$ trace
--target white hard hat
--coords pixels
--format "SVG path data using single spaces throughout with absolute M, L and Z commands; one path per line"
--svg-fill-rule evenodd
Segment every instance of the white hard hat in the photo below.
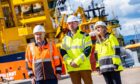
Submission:
M 78 22 L 79 21 L 77 17 L 73 15 L 70 15 L 67 19 L 67 23 L 77 21 Z
M 102 21 L 99 21 L 95 23 L 94 28 L 94 29 L 98 26 L 105 26 L 106 28 L 106 24 Z
M 38 32 L 45 32 L 45 31 L 44 27 L 40 25 L 36 25 L 34 28 L 33 33 L 34 34 Z

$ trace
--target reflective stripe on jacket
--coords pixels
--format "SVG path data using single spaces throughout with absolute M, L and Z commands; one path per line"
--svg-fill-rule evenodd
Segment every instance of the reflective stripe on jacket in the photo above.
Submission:
M 123 68 L 120 57 L 118 54 L 116 54 L 115 48 L 120 46 L 119 45 L 119 44 L 116 37 L 114 35 L 110 34 L 109 33 L 107 38 L 106 36 L 106 40 L 105 40 L 100 43 L 97 42 L 95 46 L 95 51 L 97 54 L 97 58 L 96 62 L 97 60 L 96 67 L 99 67 L 101 72 L 117 71 L 123 70 Z
M 56 78 L 56 74 L 59 73 L 57 74 L 61 74 L 61 69 L 62 71 L 60 60 L 60 54 L 56 47 L 55 48 L 55 44 L 52 43 L 51 45 L 52 45 L 52 54 L 51 53 L 50 48 L 51 50 L 51 46 L 49 44 L 47 44 L 41 47 L 41 48 L 38 46 L 34 44 L 36 43 L 32 43 L 27 46 L 25 57 L 26 55 L 26 61 L 28 70 L 28 74 L 31 75 L 33 75 L 34 73 L 36 80 L 54 79 Z M 52 56 L 51 58 L 51 54 Z
M 91 70 L 91 67 L 89 57 L 91 51 L 89 48 L 90 52 L 89 50 L 87 53 L 90 53 L 88 54 L 87 55 L 89 56 L 86 56 L 85 52 L 84 54 L 84 49 L 86 49 L 87 47 L 87 50 L 89 46 L 90 48 L 92 44 L 90 36 L 87 35 L 89 34 L 84 33 L 79 30 L 78 30 L 76 34 L 73 34 L 75 35 L 71 37 L 70 35 L 67 35 L 63 38 L 61 48 L 65 53 L 65 54 L 60 53 L 63 55 L 63 56 L 67 69 L 68 72 L 74 71 L 85 70 Z M 70 64 L 72 61 L 78 65 L 79 66 L 78 68 L 74 68 L 70 66 Z

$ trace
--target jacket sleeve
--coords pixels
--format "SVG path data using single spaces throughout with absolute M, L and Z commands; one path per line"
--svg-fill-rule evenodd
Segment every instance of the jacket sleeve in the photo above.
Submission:
M 57 74 L 61 74 L 62 70 L 62 62 L 60 53 L 58 49 L 54 43 L 53 45 L 53 56 L 55 68 L 56 68 L 56 72 Z
M 91 52 L 91 48 L 92 44 L 91 37 L 86 35 L 85 38 L 81 39 L 83 40 L 83 45 L 81 46 L 84 46 L 83 52 L 82 50 L 81 53 L 75 60 L 74 58 L 74 64 L 75 62 L 78 66 L 79 65 L 85 61 L 90 54 Z
M 68 54 L 66 50 L 66 43 L 65 45 L 64 40 L 63 38 L 61 45 L 60 52 L 65 62 L 65 64 L 70 65 L 70 64 L 72 61 L 72 59 Z
M 111 42 L 111 44 L 113 48 L 115 51 L 115 55 L 120 55 L 121 51 L 120 53 L 120 48 L 119 43 L 117 39 L 114 35 L 112 35 L 110 36 Z
M 99 44 L 100 43 L 96 42 L 95 46 L 94 57 L 95 55 L 96 64 L 96 68 L 99 68 L 100 67 L 99 60 L 100 60 L 99 55 L 100 54 L 99 51 L 100 51 Z
M 34 76 L 32 66 L 32 54 L 30 50 L 30 46 L 28 45 L 26 49 L 25 55 L 26 67 L 26 68 L 28 72 L 29 77 L 30 77 Z
M 114 35 L 112 35 L 110 36 L 111 42 L 111 44 L 113 48 L 115 53 L 115 57 L 113 59 L 113 64 L 118 65 L 122 64 L 121 63 L 121 61 L 120 52 L 121 54 L 120 50 L 119 43 L 117 39 Z

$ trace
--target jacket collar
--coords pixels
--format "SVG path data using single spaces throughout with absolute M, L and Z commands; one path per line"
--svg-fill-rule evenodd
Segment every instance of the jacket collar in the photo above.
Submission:
M 67 34 L 67 36 L 73 37 L 74 36 L 70 30 L 69 30 Z M 79 27 L 78 26 L 76 34 L 80 31 Z
M 41 45 L 44 46 L 48 44 L 49 43 L 45 40 L 41 42 Z M 38 46 L 38 43 L 35 42 L 35 46 Z

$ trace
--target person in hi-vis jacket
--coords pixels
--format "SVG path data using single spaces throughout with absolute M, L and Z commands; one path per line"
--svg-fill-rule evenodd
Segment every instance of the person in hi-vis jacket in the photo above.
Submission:
M 60 54 L 59 50 L 58 50 L 53 42 L 47 42 L 46 38 L 45 37 L 46 32 L 45 31 L 44 27 L 42 25 L 38 25 L 34 27 L 33 33 L 35 38 L 35 42 L 33 43 L 28 44 L 25 55 L 26 57 L 26 62 L 28 73 L 29 76 L 34 80 L 36 81 L 32 81 L 33 83 L 38 84 L 58 84 L 58 79 L 59 79 L 62 77 L 60 76 L 61 72 L 62 69 L 61 66 Z
M 78 26 L 78 20 L 76 16 L 72 15 L 70 15 L 67 20 L 68 28 L 69 30 L 65 37 L 63 38 L 60 51 L 62 56 L 63 56 L 67 69 L 67 70 L 70 75 L 70 79 L 71 77 L 72 84 L 81 84 L 81 79 L 83 79 L 84 83 L 85 84 L 92 84 L 91 71 L 90 57 L 91 49 L 92 44 L 91 39 L 89 35 L 81 31 L 79 27 Z
M 101 21 L 99 21 L 95 23 L 94 27 L 94 31 L 90 32 L 90 35 L 96 35 L 97 40 L 95 44 L 95 50 L 96 66 L 96 70 L 100 72 L 103 76 L 106 82 L 106 84 L 122 84 L 121 80 L 120 71 L 124 70 L 123 69 L 123 68 L 120 55 L 120 49 L 118 41 L 116 37 L 112 34 L 107 32 L 107 28 L 105 23 Z

